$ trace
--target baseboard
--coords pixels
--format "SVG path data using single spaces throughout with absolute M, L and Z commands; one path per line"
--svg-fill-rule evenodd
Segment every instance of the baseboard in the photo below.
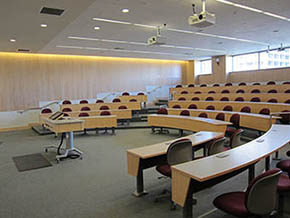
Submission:
M 32 128 L 29 126 L 22 126 L 20 127 L 5 128 L 0 128 L 0 132 L 6 132 L 15 131 L 26 130 Z

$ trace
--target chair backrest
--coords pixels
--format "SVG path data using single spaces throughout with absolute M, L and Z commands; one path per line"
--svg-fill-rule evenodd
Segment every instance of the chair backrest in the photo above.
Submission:
M 264 108 L 260 110 L 259 114 L 268 115 L 270 115 L 270 110 L 268 108 Z
M 239 86 L 244 86 L 248 85 L 244 82 L 242 82 L 237 85 Z
M 195 87 L 195 85 L 193 84 L 188 84 L 188 87 Z
M 127 92 L 124 92 L 123 91 L 122 96 L 128 96 L 131 95 Z
M 277 83 L 274 81 L 270 81 L 266 83 L 268 84 L 266 85 L 275 85 Z
M 241 111 L 242 112 L 247 113 L 251 113 L 251 108 L 247 106 L 246 106 L 242 108 Z
M 281 174 L 282 173 L 280 169 L 274 169 L 267 171 L 264 173 L 255 178 L 250 184 L 247 189 L 245 199 L 246 208 L 248 209 L 250 213 L 257 215 L 265 215 L 269 214 L 275 209 L 276 205 L 276 201 L 277 185 L 279 178 Z
M 95 102 L 98 103 L 104 103 L 104 101 L 100 99 L 99 99 Z
M 271 98 L 273 99 L 270 99 L 266 102 L 273 103 L 278 103 L 277 99 Z
M 72 109 L 70 108 L 64 108 L 63 107 L 62 112 L 72 112 Z
M 100 116 L 110 116 L 111 115 L 110 111 L 102 111 L 100 114 Z
M 215 110 L 215 107 L 212 105 L 208 105 L 206 108 L 206 110 Z
M 223 113 L 219 113 L 217 114 L 215 119 L 218 120 L 224 121 L 225 119 L 225 114 Z
M 49 108 L 44 108 L 41 112 L 41 114 L 52 113 L 52 110 Z
M 212 97 L 208 97 L 204 100 L 207 101 L 214 101 L 214 98 Z
M 280 114 L 281 119 L 280 120 L 281 123 L 284 124 L 289 124 L 290 122 L 290 115 L 286 114 Z M 284 110 L 281 112 L 290 112 L 289 110 Z
M 139 95 L 146 95 L 142 92 L 139 92 L 137 95 L 141 96 Z
M 201 94 L 201 91 L 195 91 L 194 94 Z
M 188 109 L 197 109 L 197 105 L 195 104 L 190 104 L 188 107 Z
M 71 104 L 71 101 L 67 100 L 65 100 L 61 103 L 64 104 Z
M 225 147 L 224 146 L 226 139 L 225 137 L 221 138 L 211 141 L 213 142 L 209 144 L 208 149 L 208 156 L 209 156 L 220 153 L 221 152 L 225 151 Z
M 258 97 L 254 97 L 249 101 L 254 102 L 261 102 L 260 98 Z
M 179 105 L 175 105 L 171 108 L 180 109 L 182 107 Z
M 277 90 L 273 89 L 272 89 L 267 92 L 269 93 L 277 93 Z
M 168 110 L 165 108 L 159 108 L 159 111 L 158 109 L 157 114 L 161 114 L 166 115 L 168 114 Z
M 235 92 L 237 93 L 244 93 L 246 92 L 242 89 L 240 89 Z
M 238 129 L 239 127 L 240 119 L 240 115 L 238 114 L 233 114 L 230 119 L 230 121 L 233 125 L 234 127 Z
M 192 144 L 191 140 L 187 139 L 181 139 L 176 141 L 175 141 L 169 145 L 168 149 L 167 150 L 167 161 L 169 165 L 174 165 L 190 161 L 192 160 Z
M 110 108 L 106 105 L 102 105 L 99 110 L 109 110 Z
M 209 94 L 215 94 L 216 92 L 212 90 L 207 93 Z
M 187 110 L 182 110 L 180 113 L 181 116 L 190 116 L 190 112 Z
M 241 145 L 241 135 L 243 132 L 243 130 L 242 129 L 238 129 L 231 135 L 230 140 L 230 147 L 233 148 L 237 147 Z
M 182 97 L 178 98 L 178 101 L 186 101 L 186 98 Z
M 194 101 L 198 101 L 201 100 L 197 97 L 194 97 L 190 100 Z
M 289 89 L 284 92 L 286 93 L 290 93 L 290 89 Z
M 188 91 L 185 91 L 185 90 L 180 93 L 182 94 L 188 94 Z
M 244 100 L 244 98 L 242 97 L 238 97 L 234 100 L 237 101 L 243 102 Z
M 198 116 L 198 117 L 207 118 L 208 118 L 208 117 L 207 113 L 203 112 L 204 113 L 200 113 Z
M 129 102 L 137 102 L 137 100 L 135 99 L 130 99 Z
M 222 101 L 229 101 L 229 98 L 227 97 L 223 97 L 219 100 Z
M 92 110 L 88 107 L 83 107 L 82 106 L 81 111 L 89 111 Z
M 262 92 L 258 89 L 254 89 L 250 92 L 253 93 L 259 93 Z
M 233 107 L 229 105 L 228 105 L 224 107 L 223 110 L 224 111 L 233 111 Z
M 228 90 L 222 90 L 221 93 L 230 93 L 230 91 Z
M 79 114 L 79 117 L 88 117 L 90 115 L 88 113 L 84 112 L 83 112 Z
M 290 104 L 290 99 L 289 99 L 284 102 L 284 103 L 289 104 Z
M 232 83 L 226 83 L 225 86 L 232 86 Z
M 82 100 L 78 103 L 83 104 L 88 104 L 88 101 L 86 100 Z
M 253 83 L 253 85 L 260 85 L 260 83 L 256 82 L 257 83 Z
M 175 88 L 182 88 L 182 85 L 176 85 Z
M 69 117 L 69 114 L 65 113 L 63 113 L 63 117 Z
M 207 84 L 201 84 L 200 87 L 207 87 Z
M 123 105 L 122 105 L 117 108 L 123 110 L 128 108 L 126 107 L 128 106 Z
M 290 84 L 290 81 L 285 81 L 287 82 L 283 82 L 283 85 L 288 84 Z
M 113 103 L 120 102 L 122 101 L 118 98 L 114 98 L 112 101 Z
M 221 85 L 217 84 L 214 84 L 213 87 L 219 87 Z

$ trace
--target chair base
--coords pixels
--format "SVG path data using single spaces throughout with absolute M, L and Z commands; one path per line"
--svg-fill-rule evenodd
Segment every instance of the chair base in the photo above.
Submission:
M 157 196 L 154 200 L 155 204 L 156 203 L 161 199 L 166 198 L 170 198 L 170 203 L 171 201 L 170 208 L 171 211 L 176 210 L 176 203 L 171 200 L 171 192 L 169 190 L 165 189 L 161 192 L 161 194 Z

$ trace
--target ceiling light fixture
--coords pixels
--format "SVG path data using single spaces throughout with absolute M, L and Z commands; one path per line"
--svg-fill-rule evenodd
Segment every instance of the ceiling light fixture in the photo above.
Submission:
M 72 36 L 68 36 L 69 39 L 82 40 L 94 41 L 98 41 L 101 39 L 93 38 L 84 37 Z
M 123 21 L 115 20 L 108 19 L 98 18 L 93 18 L 93 20 L 98 21 L 107 22 L 121 24 L 131 25 L 133 23 Z
M 42 24 L 40 26 L 43 28 L 45 28 L 49 25 L 45 24 Z
M 100 30 L 100 27 L 99 26 L 95 26 L 94 29 L 95 30 Z
M 10 39 L 10 42 L 16 42 L 16 40 L 14 39 Z
M 129 13 L 129 9 L 127 8 L 123 8 L 121 11 L 124 13 Z

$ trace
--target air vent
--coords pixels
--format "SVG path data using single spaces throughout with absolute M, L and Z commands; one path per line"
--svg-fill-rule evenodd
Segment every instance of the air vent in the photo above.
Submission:
M 19 52 L 30 52 L 30 49 L 26 49 L 20 48 L 16 50 Z
M 64 10 L 65 9 L 61 9 L 53 8 L 43 7 L 40 12 L 40 13 L 45 14 L 51 15 L 55 15 L 59 16 L 63 14 Z
M 113 49 L 115 50 L 124 50 L 124 48 L 117 47 L 115 48 Z

